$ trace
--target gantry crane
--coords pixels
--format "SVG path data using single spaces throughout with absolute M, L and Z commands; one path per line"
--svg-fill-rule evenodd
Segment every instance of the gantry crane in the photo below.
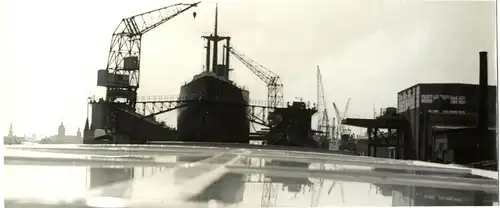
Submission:
M 330 138 L 330 132 L 331 128 L 330 126 L 329 117 L 327 109 L 327 105 L 324 93 L 324 89 L 322 79 L 322 77 L 319 66 L 317 66 L 317 108 L 320 113 L 318 117 L 318 125 L 317 130 L 321 132 L 321 136 L 323 137 L 322 142 L 327 142 Z
M 229 48 L 230 53 L 236 57 L 240 61 L 255 74 L 262 80 L 266 83 L 268 90 L 268 96 L 267 101 L 269 107 L 275 108 L 283 106 L 283 85 L 281 81 L 279 76 L 274 73 L 260 64 L 241 53 L 237 51 L 232 47 Z
M 148 32 L 169 20 L 186 11 L 193 7 L 197 6 L 200 2 L 191 4 L 180 3 L 157 9 L 122 19 L 120 23 L 113 33 L 111 43 L 106 69 L 104 70 L 99 70 L 98 77 L 98 86 L 106 87 L 106 101 L 111 102 L 119 102 L 124 103 L 134 110 L 137 99 L 137 91 L 139 87 L 140 58 L 141 48 L 141 40 L 143 35 Z M 196 12 L 192 15 L 196 18 Z

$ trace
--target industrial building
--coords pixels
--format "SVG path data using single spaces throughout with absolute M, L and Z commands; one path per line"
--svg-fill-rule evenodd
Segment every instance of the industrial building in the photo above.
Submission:
M 481 95 L 479 85 L 467 84 L 444 83 L 440 84 L 432 83 L 434 84 L 417 84 L 398 93 L 398 114 L 404 116 L 408 121 L 412 130 L 411 133 L 413 140 L 415 158 L 424 161 L 467 163 L 478 160 L 494 159 L 494 148 L 487 153 L 492 155 L 475 156 L 471 154 L 470 150 L 478 143 L 483 143 L 493 147 L 495 146 L 495 131 L 496 117 L 494 113 L 487 113 L 488 136 L 481 137 L 476 127 L 478 114 L 480 108 L 485 108 L 489 112 L 496 112 L 496 86 L 488 86 L 487 104 L 483 107 L 478 105 L 479 100 Z
M 443 163 L 453 163 L 474 166 L 478 165 L 483 168 L 496 169 L 497 156 L 496 147 L 496 116 L 496 86 L 490 86 L 484 91 L 480 90 L 480 86 L 471 84 L 417 84 L 398 93 L 398 108 L 388 108 L 378 117 L 374 119 L 348 118 L 343 120 L 344 124 L 367 128 L 368 132 L 368 137 L 366 141 L 362 140 L 356 142 L 356 151 L 368 156 L 427 161 Z M 488 168 L 484 165 L 488 163 Z
M 359 144 L 356 150 L 368 156 L 427 161 L 443 163 L 452 163 L 497 170 L 496 119 L 497 105 L 496 86 L 487 86 L 487 52 L 479 52 L 479 85 L 456 83 L 420 83 L 403 90 L 397 93 L 397 108 L 389 107 L 378 117 L 374 119 L 347 118 L 342 121 L 343 124 L 367 128 L 368 139 L 365 145 Z
M 359 152 L 362 155 L 367 155 L 369 154 L 368 149 L 368 143 L 369 141 L 367 137 L 361 137 L 355 139 L 355 143 L 350 144 L 355 147 L 353 147 L 353 151 Z M 378 146 L 373 148 L 375 150 L 373 155 L 374 157 L 385 158 L 394 158 L 395 147 Z M 391 138 L 392 138 L 396 136 L 396 132 L 392 132 Z M 388 137 L 385 134 L 381 136 Z
M 479 52 L 479 85 L 465 84 L 419 84 L 398 93 L 398 114 L 406 118 L 411 130 L 407 145 L 412 147 L 414 158 L 418 160 L 437 162 L 452 163 L 475 166 L 483 166 L 476 163 L 489 163 L 490 169 L 496 169 L 498 160 L 496 139 L 496 117 L 497 107 L 496 86 L 488 86 L 487 52 Z

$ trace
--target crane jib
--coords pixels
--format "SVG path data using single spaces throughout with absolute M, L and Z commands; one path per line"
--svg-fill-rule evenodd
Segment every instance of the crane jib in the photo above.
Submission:
M 106 70 L 99 70 L 98 77 L 98 86 L 103 86 L 107 88 L 106 93 L 106 100 L 112 102 L 123 98 L 130 107 L 135 108 L 135 101 L 137 98 L 137 89 L 139 85 L 140 60 L 141 44 L 142 35 L 151 30 L 193 7 L 197 6 L 200 2 L 190 4 L 180 3 L 142 13 L 122 20 L 114 32 L 109 52 Z
M 268 90 L 268 106 L 273 107 L 281 107 L 283 102 L 283 85 L 278 75 L 263 66 L 255 61 L 247 57 L 241 53 L 236 51 L 233 47 L 229 47 L 229 52 L 240 61 L 249 69 L 259 78 L 267 84 Z

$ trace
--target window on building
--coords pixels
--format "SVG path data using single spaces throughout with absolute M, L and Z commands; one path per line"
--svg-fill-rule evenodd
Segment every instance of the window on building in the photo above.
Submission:
M 466 104 L 466 100 L 465 96 L 459 96 L 458 99 L 458 104 Z
M 458 104 L 458 97 L 456 96 L 451 96 L 450 101 L 451 104 Z

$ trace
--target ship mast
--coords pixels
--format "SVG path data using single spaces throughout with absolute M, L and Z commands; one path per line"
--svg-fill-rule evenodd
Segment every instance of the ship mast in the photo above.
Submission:
M 221 77 L 228 79 L 229 65 L 229 52 L 228 48 L 230 48 L 230 37 L 226 36 L 218 36 L 218 5 L 216 4 L 215 14 L 215 18 L 214 33 L 209 36 L 203 36 L 203 38 L 207 40 L 206 49 L 206 70 L 207 72 L 211 71 Z M 218 54 L 219 42 L 226 39 L 226 44 L 224 48 L 225 56 L 225 64 L 219 64 L 218 61 L 219 52 Z M 213 53 L 212 57 L 212 61 L 210 64 L 210 58 L 211 52 Z
M 216 4 L 215 15 L 214 35 L 213 56 L 212 71 L 214 71 L 215 70 L 217 66 L 218 56 L 218 42 L 223 39 L 219 39 L 218 32 L 218 4 Z

